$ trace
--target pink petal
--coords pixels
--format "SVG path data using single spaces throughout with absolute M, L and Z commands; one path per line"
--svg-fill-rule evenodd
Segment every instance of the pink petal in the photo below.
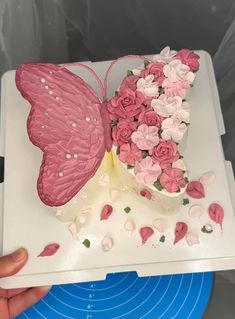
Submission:
M 146 189 L 142 189 L 140 192 L 140 195 L 148 199 L 149 200 L 151 200 L 152 196 L 151 192 Z
M 60 245 L 56 243 L 51 244 L 47 245 L 44 249 L 37 257 L 41 257 L 50 256 L 54 255 L 58 250 L 60 247 Z
M 191 181 L 187 186 L 186 190 L 187 194 L 193 198 L 198 199 L 204 198 L 205 196 L 205 192 L 204 187 L 202 183 L 198 181 Z
M 175 234 L 174 245 L 182 239 L 184 238 L 187 233 L 188 229 L 188 227 L 186 223 L 182 222 L 177 222 L 176 225 L 175 230 Z
M 222 207 L 220 205 L 216 203 L 213 203 L 209 206 L 208 211 L 209 215 L 212 220 L 221 226 L 221 231 L 222 229 L 222 225 L 224 217 L 224 211 Z
M 140 235 L 142 239 L 142 244 L 145 244 L 148 239 L 149 238 L 154 234 L 154 230 L 150 227 L 142 227 L 140 230 Z
M 109 218 L 113 211 L 113 209 L 111 205 L 106 204 L 102 209 L 101 212 L 101 216 L 100 220 L 105 220 Z

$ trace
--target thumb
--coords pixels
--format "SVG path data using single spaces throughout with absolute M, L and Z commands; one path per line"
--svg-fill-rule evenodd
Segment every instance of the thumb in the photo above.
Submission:
M 0 278 L 7 277 L 16 274 L 25 264 L 28 258 L 28 254 L 26 250 L 22 248 L 20 248 L 11 254 L 1 257 L 0 258 Z

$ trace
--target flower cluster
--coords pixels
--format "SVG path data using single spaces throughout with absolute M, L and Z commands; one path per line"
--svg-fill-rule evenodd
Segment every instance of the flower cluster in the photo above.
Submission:
M 133 168 L 136 179 L 138 183 L 149 184 L 153 185 L 159 190 L 164 189 L 169 192 L 177 192 L 186 186 L 187 180 L 184 175 L 184 171 L 177 163 L 181 158 L 179 151 L 178 146 L 184 135 L 189 124 L 190 106 L 185 99 L 187 93 L 195 78 L 195 73 L 199 68 L 199 56 L 192 51 L 185 49 L 178 51 L 174 51 L 167 47 L 161 51 L 161 53 L 153 56 L 152 60 L 145 60 L 144 65 L 127 73 L 114 97 L 108 101 L 108 109 L 111 121 L 113 143 L 117 147 L 117 151 L 120 161 L 126 164 L 128 168 Z

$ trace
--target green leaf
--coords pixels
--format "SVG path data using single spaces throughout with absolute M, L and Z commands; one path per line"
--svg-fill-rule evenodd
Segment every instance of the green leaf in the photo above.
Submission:
M 181 155 L 180 155 L 179 159 L 183 159 L 185 157 Z
M 161 94 L 159 95 L 164 94 L 165 91 L 163 87 L 160 87 L 159 90 L 159 94 Z
M 86 238 L 83 242 L 83 244 L 86 248 L 90 248 L 90 241 L 87 239 Z
M 180 188 L 175 192 L 178 193 L 180 192 Z
M 120 153 L 120 147 L 118 146 L 116 150 L 116 155 L 119 155 Z
M 110 127 L 113 128 L 116 126 L 117 126 L 118 122 L 119 121 L 114 121 L 114 120 L 110 123 Z
M 127 169 L 133 169 L 135 167 L 133 166 L 128 164 L 127 167 Z
M 143 149 L 142 154 L 143 158 L 145 158 L 149 155 L 148 151 L 144 150 Z
M 130 213 L 131 209 L 128 205 L 127 207 L 124 208 L 124 210 L 127 214 Z
M 133 74 L 134 73 L 130 70 L 127 71 L 127 76 L 132 76 Z
M 146 70 L 147 67 L 150 63 L 150 61 L 146 60 L 144 60 L 144 66 Z
M 188 198 L 184 198 L 183 200 L 183 204 L 184 206 L 189 204 L 189 199 Z
M 118 96 L 119 92 L 117 91 L 115 91 L 115 96 Z
M 189 181 L 187 177 L 185 177 L 185 182 L 188 183 Z
M 165 241 L 165 235 L 162 235 L 160 238 L 160 242 L 164 243 Z
M 160 179 L 157 179 L 157 181 L 155 181 L 153 185 L 157 190 L 161 191 L 163 188 L 160 182 Z
M 201 230 L 204 234 L 205 233 L 209 234 L 213 232 L 213 230 L 208 231 L 204 225 Z

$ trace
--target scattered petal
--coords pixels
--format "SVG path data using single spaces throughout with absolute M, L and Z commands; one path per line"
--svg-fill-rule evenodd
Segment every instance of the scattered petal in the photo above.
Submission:
M 124 228 L 126 231 L 133 232 L 136 228 L 135 222 L 131 219 L 127 219 L 124 225 Z
M 90 205 L 86 205 L 88 206 L 83 206 L 80 211 L 81 213 L 88 214 L 92 212 L 92 206 Z
M 109 195 L 112 202 L 116 202 L 119 201 L 122 195 L 122 192 L 117 188 L 111 188 L 109 191 Z
M 154 234 L 154 230 L 150 227 L 142 227 L 140 230 L 140 235 L 142 239 L 142 244 L 145 244 L 148 239 Z
M 198 199 L 204 198 L 205 197 L 205 193 L 203 184 L 201 182 L 197 181 L 191 181 L 187 186 L 186 190 L 187 194 L 193 198 Z
M 111 237 L 107 236 L 106 235 L 103 239 L 101 244 L 102 248 L 103 251 L 107 252 L 111 250 L 113 246 L 113 239 Z
M 203 214 L 203 208 L 201 206 L 197 205 L 192 205 L 194 206 L 191 206 L 188 213 L 191 218 L 196 218 L 194 219 L 198 218 L 199 219 Z
M 87 248 L 90 248 L 91 242 L 90 244 L 90 240 L 86 239 L 83 241 L 83 245 Z
M 51 244 L 47 245 L 44 249 L 37 257 L 41 257 L 52 256 L 57 252 L 60 247 L 60 245 L 56 243 Z
M 216 178 L 216 176 L 214 172 L 213 171 L 210 171 L 206 172 L 203 174 L 202 175 L 199 180 L 200 180 L 200 182 L 204 185 L 208 185 L 214 182 Z
M 188 245 L 191 246 L 196 245 L 194 244 L 199 244 L 199 239 L 197 234 L 190 232 L 191 233 L 187 233 L 185 238 Z
M 68 228 L 72 236 L 75 237 L 79 231 L 79 228 L 77 223 L 74 222 L 72 223 L 68 226 Z
M 108 174 L 107 173 L 103 175 L 99 178 L 98 185 L 99 183 L 99 185 L 104 187 L 107 186 L 110 182 L 110 178 Z
M 187 233 L 188 229 L 188 227 L 186 223 L 182 222 L 177 222 L 176 225 L 175 230 L 175 234 L 174 245 L 182 239 L 184 238 Z
M 164 233 L 166 231 L 167 227 L 167 223 L 165 219 L 159 218 L 157 220 L 156 218 L 153 222 L 154 229 L 155 227 L 160 233 Z
M 101 218 L 99 219 L 104 220 L 105 220 L 109 218 L 113 211 L 113 209 L 111 205 L 106 204 L 102 209 L 101 214 Z
M 146 189 L 142 189 L 140 192 L 140 194 L 141 196 L 147 198 L 145 199 L 151 200 L 152 196 L 151 192 L 150 191 Z
M 215 222 L 220 225 L 222 231 L 222 225 L 224 217 L 224 211 L 222 207 L 217 203 L 213 203 L 209 206 L 208 211 L 209 215 L 211 219 Z

